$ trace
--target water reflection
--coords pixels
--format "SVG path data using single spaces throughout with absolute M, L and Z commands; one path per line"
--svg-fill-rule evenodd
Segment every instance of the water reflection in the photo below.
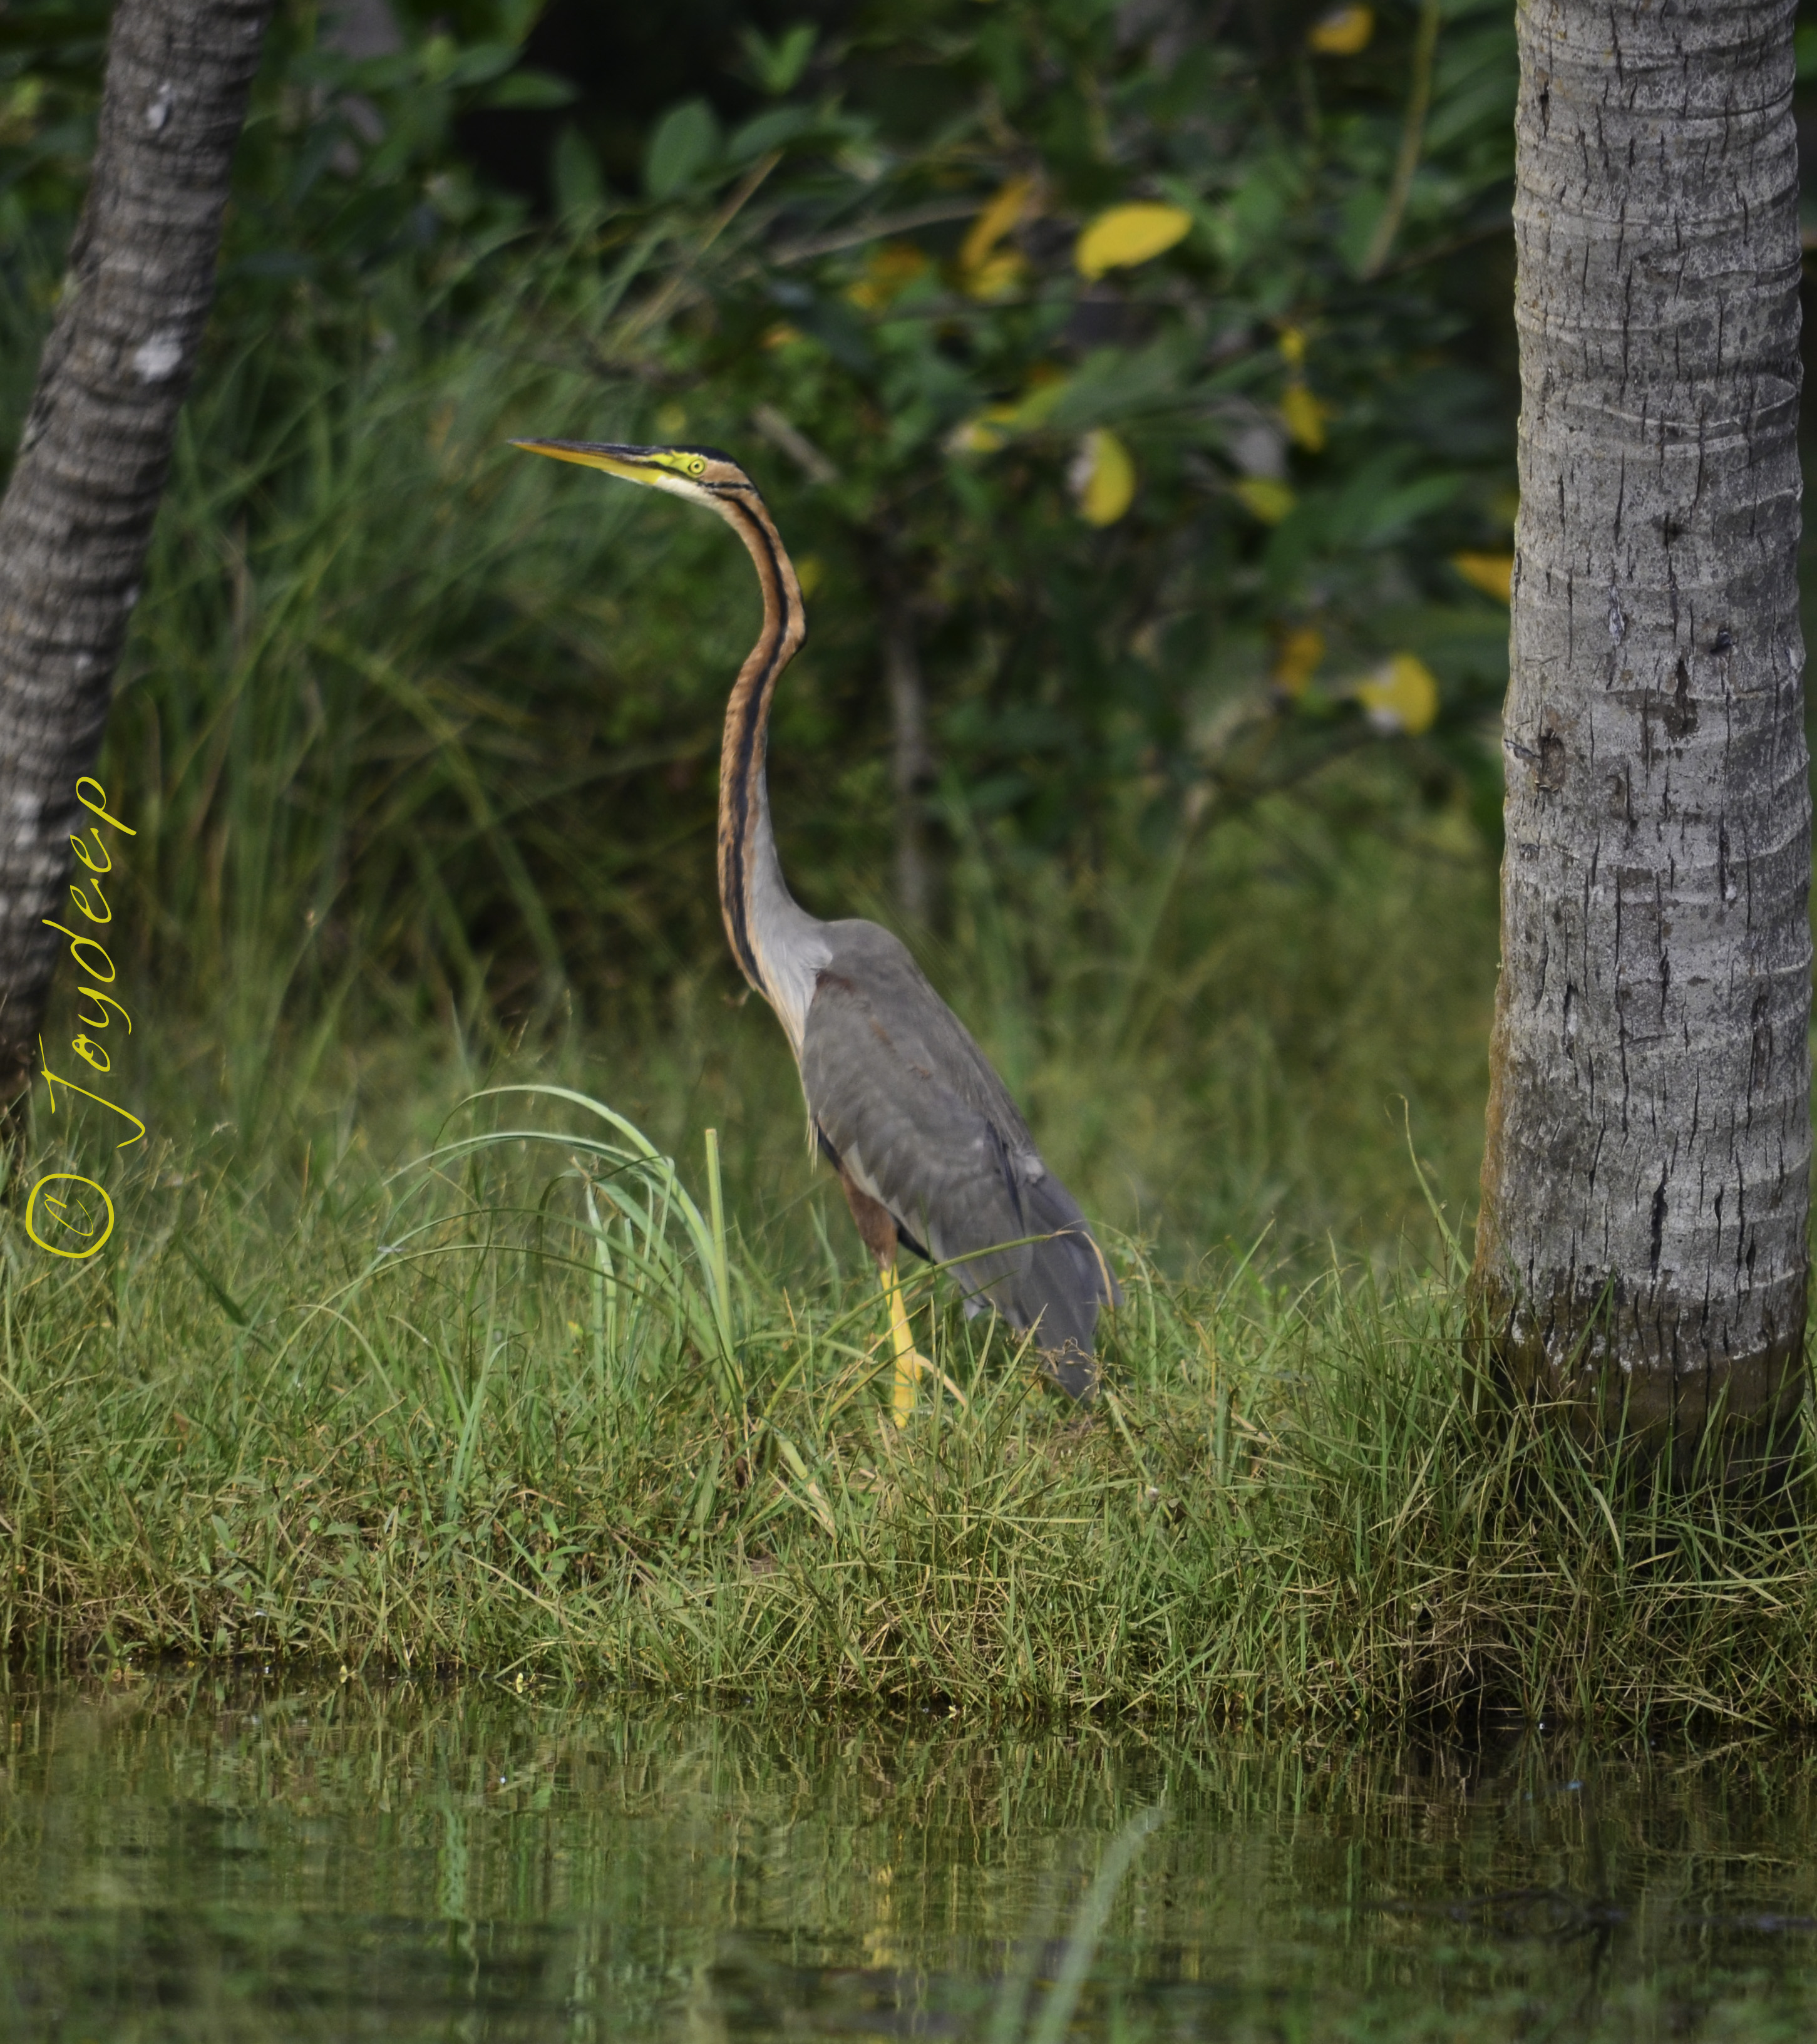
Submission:
M 1761 2038 L 1810 2033 L 1817 1932 L 1812 1771 L 1803 1750 L 1742 1746 L 1706 1754 L 1537 1737 L 1485 1748 L 1333 1745 L 1102 1727 L 1037 1735 L 958 1721 L 783 1720 L 621 1702 L 557 1703 L 490 1688 L 233 1684 L 213 1678 L 107 1683 L 8 1697 L 11 1750 L 0 1786 L 0 2026 L 26 2038 L 674 2039 L 678 2044 L 873 2034 L 1018 2042 L 1037 2025 L 1066 1927 L 1110 1842 L 1135 1812 L 1162 1804 L 1168 1815 L 1117 1891 L 1074 2026 L 1078 2036 L 1231 2038 Z

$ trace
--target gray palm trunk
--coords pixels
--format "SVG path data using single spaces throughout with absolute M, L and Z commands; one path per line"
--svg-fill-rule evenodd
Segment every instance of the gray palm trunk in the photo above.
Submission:
M 1726 0 L 1703 7 L 1522 0 L 1515 215 L 1522 408 L 1507 763 L 1502 947 L 1474 1293 L 1481 1331 L 1516 1385 L 1571 1399 L 1581 1415 L 1692 1442 L 1717 1411 L 1764 1426 L 1796 1406 L 1807 1278 L 1810 812 L 1796 567 L 1800 535 L 1797 152 L 1792 109 L 1793 0 Z
M 274 0 L 120 0 L 112 21 L 96 156 L 57 313 L 0 515 L 0 1111 L 30 1083 L 47 992 L 65 939 L 44 924 L 63 899 L 79 809 L 75 783 L 94 768 L 182 402 L 214 290 L 216 259 L 232 159 Z

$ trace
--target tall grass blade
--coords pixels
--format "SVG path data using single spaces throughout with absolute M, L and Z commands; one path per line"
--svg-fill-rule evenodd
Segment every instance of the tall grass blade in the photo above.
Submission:
M 1054 1877 L 1051 1875 L 1020 1942 L 1014 1964 L 1001 1981 L 985 2034 L 985 2044 L 1018 2044 L 1022 2036 L 1028 2002 L 1038 1977 L 1054 1914 Z
M 747 1393 L 732 1311 L 730 1260 L 716 1132 L 708 1132 L 709 1214 L 704 1215 L 681 1181 L 674 1164 L 628 1119 L 604 1103 L 567 1087 L 532 1084 L 488 1088 L 471 1096 L 462 1105 L 513 1096 L 540 1098 L 578 1108 L 605 1122 L 623 1141 L 540 1128 L 499 1128 L 444 1143 L 417 1164 L 440 1170 L 459 1161 L 524 1144 L 551 1146 L 605 1168 L 584 1180 L 592 1262 L 599 1274 L 609 1231 L 600 1224 L 599 1201 L 615 1208 L 625 1232 L 626 1274 L 640 1276 L 644 1304 L 664 1307 L 673 1319 L 694 1329 L 729 1411 L 743 1412 Z M 672 1221 L 681 1229 L 681 1245 L 673 1238 Z
M 1054 1984 L 1047 1995 L 1030 2034 L 1029 2044 L 1062 2044 L 1120 1888 L 1143 1842 L 1165 1822 L 1165 1808 L 1158 1804 L 1138 1813 L 1127 1823 L 1110 1846 L 1072 1920 Z

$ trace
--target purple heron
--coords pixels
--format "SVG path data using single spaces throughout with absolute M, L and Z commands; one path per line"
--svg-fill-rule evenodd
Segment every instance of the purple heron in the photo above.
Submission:
M 716 513 L 738 533 L 757 568 L 763 605 L 763 628 L 732 689 L 723 732 L 717 843 L 719 895 L 730 946 L 743 975 L 776 1012 L 794 1052 L 817 1146 L 839 1176 L 860 1235 L 878 1265 L 889 1298 L 894 1363 L 893 1412 L 905 1424 L 924 1360 L 915 1353 L 896 1267 L 898 1244 L 923 1259 L 951 1264 L 970 1314 L 995 1307 L 1016 1330 L 1032 1332 L 1048 1377 L 1076 1400 L 1095 1396 L 1094 1332 L 1100 1305 L 1116 1303 L 1120 1293 L 1077 1203 L 1041 1158 L 1023 1117 L 990 1063 L 897 937 L 868 920 L 817 919 L 794 901 L 782 874 L 771 826 L 766 768 L 768 719 L 777 681 L 806 637 L 805 612 L 797 574 L 760 494 L 739 466 L 716 449 L 524 440 L 513 444 L 684 498 Z

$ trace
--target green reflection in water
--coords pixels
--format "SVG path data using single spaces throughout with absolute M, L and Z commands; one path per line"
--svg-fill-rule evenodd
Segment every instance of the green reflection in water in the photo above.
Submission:
M 13 1694 L 0 1823 L 0 2034 L 24 2038 L 673 2039 L 678 2044 L 880 2033 L 1014 2042 L 1035 2032 L 1062 1931 L 1120 1829 L 1144 1808 L 1166 1808 L 1118 1890 L 1071 2031 L 1077 2038 L 1257 2039 L 1803 2038 L 1817 2028 L 1817 1876 L 1812 1766 L 1801 1750 L 1750 1746 L 1704 1755 L 1539 1738 L 1483 1749 L 1350 1747 L 1086 1727 L 1040 1735 L 948 1720 L 783 1720 L 618 1702 L 558 1704 L 487 1688 L 225 1685 L 213 1677 Z

